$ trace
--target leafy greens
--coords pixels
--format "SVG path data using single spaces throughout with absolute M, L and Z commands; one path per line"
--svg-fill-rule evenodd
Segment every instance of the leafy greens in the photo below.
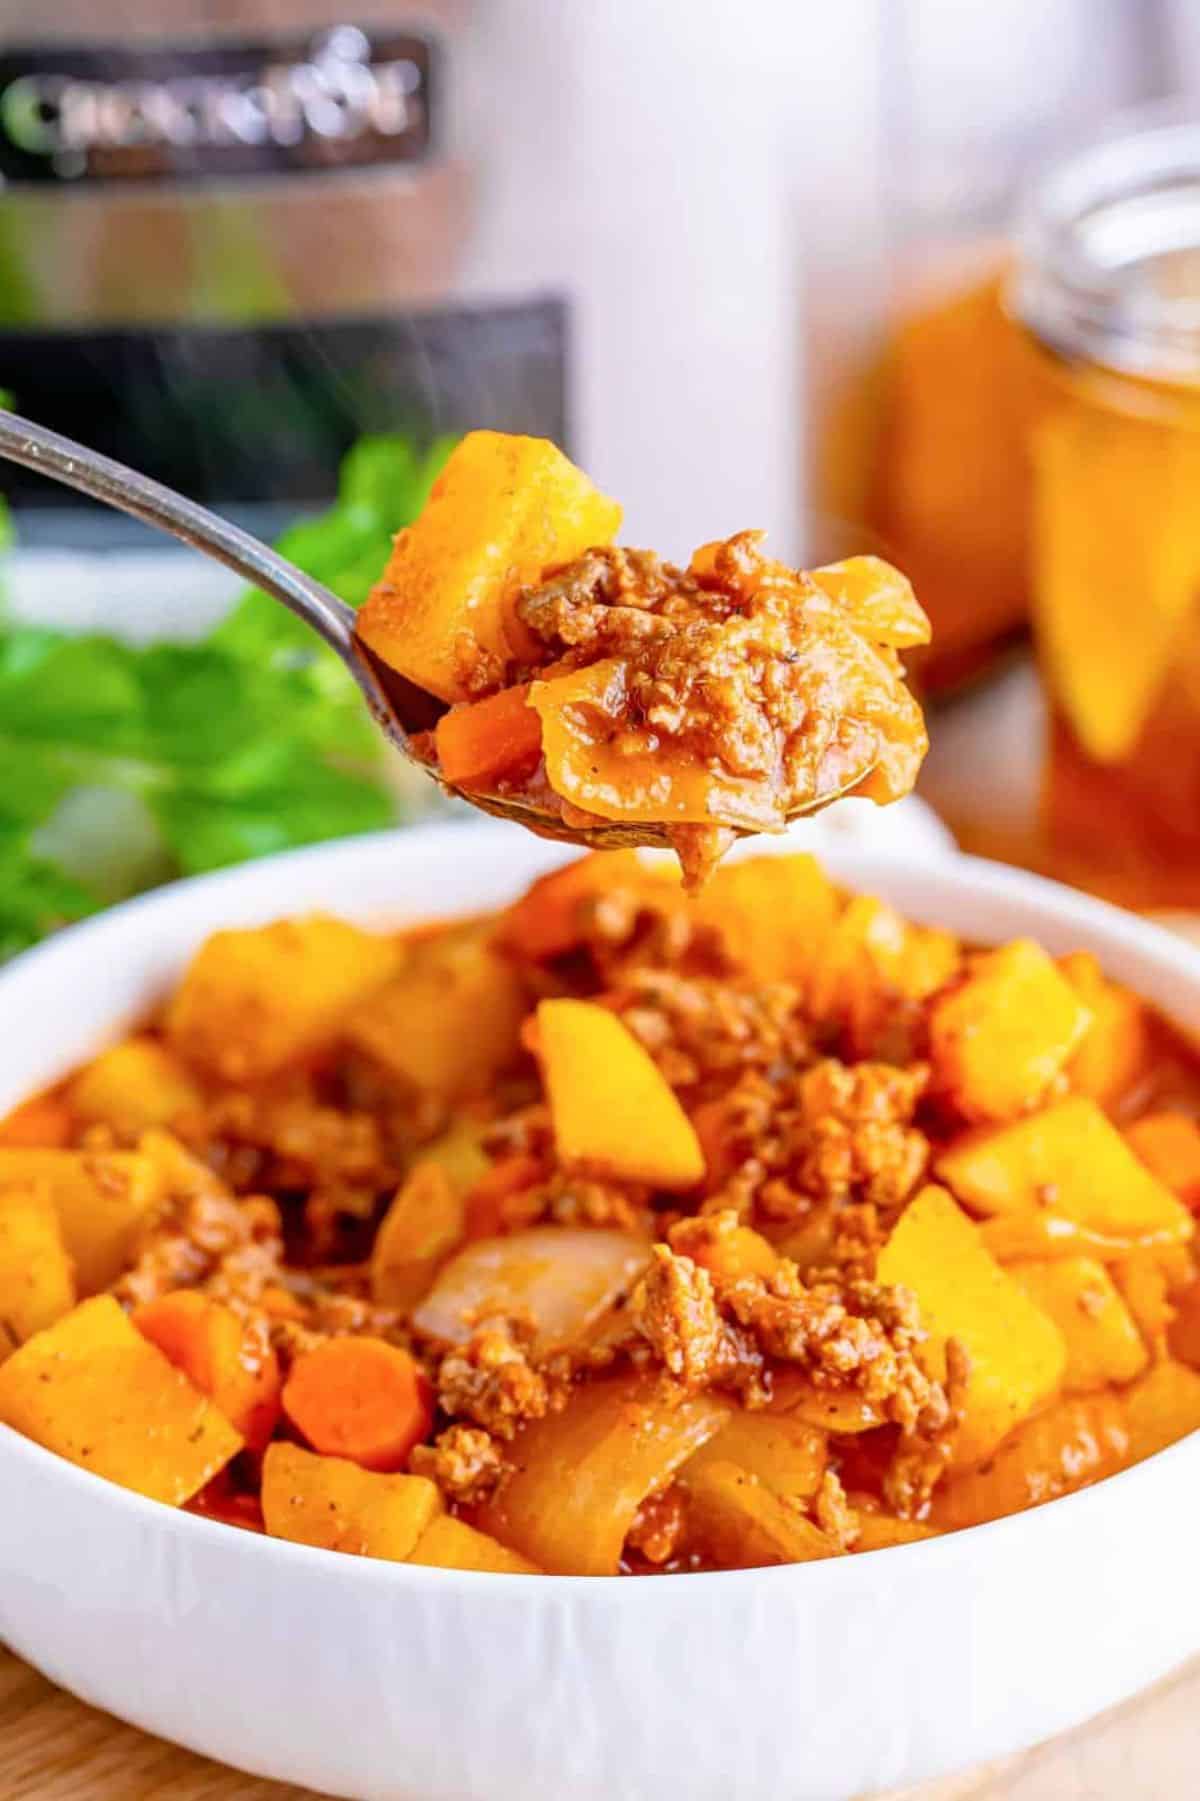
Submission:
M 272 852 L 393 823 L 403 810 L 400 795 L 388 779 L 385 746 L 368 719 L 352 679 L 334 655 L 278 603 L 251 589 L 205 640 L 135 647 L 103 635 L 80 636 L 29 626 L 0 625 L 0 956 L 12 955 L 52 929 L 146 886 Z M 404 437 L 364 438 L 344 460 L 336 502 L 323 516 L 295 524 L 279 542 L 283 552 L 354 606 L 360 604 L 387 560 L 392 535 L 420 510 L 453 440 L 420 450 Z

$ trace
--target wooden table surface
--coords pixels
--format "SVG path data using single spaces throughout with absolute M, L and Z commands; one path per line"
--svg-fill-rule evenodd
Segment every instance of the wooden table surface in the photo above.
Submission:
M 241 1775 L 135 1731 L 73 1700 L 14 1658 L 0 1650 L 0 1798 L 4 1801 L 318 1801 L 314 1793 Z M 1075 1732 L 1025 1754 L 889 1797 L 885 1801 L 1191 1801 L 1200 1788 L 1200 1661 L 1196 1660 L 1170 1680 Z

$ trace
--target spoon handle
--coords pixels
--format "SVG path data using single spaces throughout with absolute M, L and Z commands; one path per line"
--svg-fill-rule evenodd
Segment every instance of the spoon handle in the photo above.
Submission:
M 352 656 L 353 610 L 328 590 L 255 537 L 166 486 L 80 444 L 6 410 L 0 408 L 0 457 L 27 467 L 138 518 L 215 559 L 278 600 L 313 628 L 344 660 Z

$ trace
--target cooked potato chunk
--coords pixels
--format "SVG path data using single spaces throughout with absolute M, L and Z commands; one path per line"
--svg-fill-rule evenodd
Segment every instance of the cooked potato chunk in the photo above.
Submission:
M 840 909 L 836 890 L 814 857 L 806 855 L 760 856 L 722 865 L 692 904 L 694 916 L 717 929 L 732 960 L 755 981 L 801 983 L 811 976 Z
M 1090 1256 L 1014 1262 L 1008 1272 L 1060 1329 L 1067 1347 L 1067 1364 L 1063 1382 L 1065 1392 L 1087 1392 L 1114 1383 L 1129 1382 L 1145 1368 L 1149 1357 L 1137 1325 L 1105 1266 Z
M 175 1506 L 187 1501 L 242 1449 L 242 1438 L 204 1395 L 141 1335 L 111 1296 L 101 1295 L 85 1302 L 27 1342 L 0 1366 L 0 1419 L 63 1457 L 122 1486 Z
M 120 1139 L 134 1141 L 143 1130 L 170 1124 L 176 1118 L 201 1106 L 201 1091 L 181 1062 L 165 1045 L 150 1037 L 134 1037 L 104 1051 L 78 1074 L 70 1088 L 70 1103 L 81 1122 L 107 1124 Z
M 611 1010 L 584 1000 L 544 1000 L 536 1010 L 539 1052 L 559 1156 L 570 1168 L 684 1191 L 704 1177 L 704 1159 L 696 1132 L 674 1093 L 641 1044 Z
M 1120 1399 L 1111 1394 L 1064 1399 L 1018 1428 L 981 1468 L 953 1475 L 934 1494 L 932 1521 L 944 1529 L 965 1527 L 1025 1509 L 1090 1484 L 1120 1468 L 1128 1453 L 1129 1435 Z
M 1125 1404 L 1129 1438 L 1129 1461 L 1140 1461 L 1200 1427 L 1200 1374 L 1174 1361 L 1166 1360 L 1158 1363 L 1128 1391 Z
M 1200 1126 L 1189 1116 L 1176 1112 L 1162 1112 L 1148 1115 L 1134 1122 L 1126 1129 L 1126 1138 L 1138 1159 L 1192 1211 L 1200 1210 Z
M 1079 1096 L 1068 1098 L 1017 1123 L 965 1135 L 936 1161 L 937 1172 L 963 1202 L 984 1215 L 1000 1215 L 1044 1208 L 1118 1242 L 1182 1242 L 1193 1234 L 1193 1222 L 1186 1208 L 1136 1157 L 1122 1136 L 1093 1100 Z
M 419 518 L 398 535 L 388 567 L 358 615 L 358 633 L 378 656 L 421 688 L 449 702 L 472 698 L 471 677 L 482 660 L 502 678 L 506 663 L 521 649 L 522 633 L 512 604 L 521 588 L 539 580 L 546 569 L 573 561 L 587 549 L 611 542 L 621 521 L 621 507 L 606 497 L 548 440 L 477 430 L 466 435 L 451 454 Z
M 395 1561 L 407 1560 L 443 1505 L 436 1484 L 423 1477 L 372 1472 L 344 1459 L 318 1454 L 281 1441 L 268 1447 L 263 1463 L 262 1508 L 269 1535 L 325 1549 Z
M 64 1244 L 58 1217 L 46 1184 L 29 1183 L 0 1189 L 0 1361 L 14 1348 L 68 1312 L 75 1303 L 74 1270 Z
M 943 1373 L 946 1340 L 957 1338 L 971 1359 L 961 1424 L 955 1444 L 954 1462 L 961 1465 L 984 1459 L 1014 1427 L 1056 1392 L 1063 1378 L 1067 1354 L 1061 1331 L 984 1248 L 977 1230 L 942 1188 L 927 1186 L 905 1209 L 879 1256 L 876 1273 L 880 1283 L 905 1286 L 916 1294 L 923 1323 L 930 1334 L 930 1355 L 934 1373 Z
M 512 1574 L 538 1574 L 537 1567 L 493 1538 L 446 1514 L 435 1518 L 420 1537 L 406 1561 L 412 1564 L 442 1568 Z
M 938 1528 L 925 1523 L 900 1518 L 880 1512 L 865 1509 L 859 1513 L 859 1531 L 851 1550 L 857 1553 L 890 1548 L 895 1546 L 918 1542 L 939 1536 Z
M 426 1159 L 415 1166 L 392 1201 L 376 1234 L 370 1261 L 371 1294 L 378 1303 L 385 1306 L 409 1309 L 427 1292 L 439 1264 L 453 1252 L 465 1233 L 466 1201 L 443 1167 Z
M 1092 1015 L 1043 949 L 1029 940 L 1019 940 L 970 959 L 965 979 L 935 1000 L 929 1013 L 930 1053 L 934 1085 L 967 1120 L 1008 1120 L 1033 1109 L 1045 1096 L 1085 1034 Z
M 485 1092 L 495 1077 L 518 1056 L 518 1031 L 527 1006 L 514 970 L 493 947 L 489 933 L 469 926 L 415 944 L 397 974 L 355 1009 L 348 1026 L 348 1038 L 399 1083 L 447 1104 Z
M 74 1265 L 80 1294 L 97 1293 L 115 1280 L 125 1266 L 140 1231 L 153 1216 L 162 1193 L 162 1182 L 152 1160 L 138 1152 L 89 1152 L 0 1148 L 0 1186 L 32 1184 L 45 1187 L 58 1215 L 65 1248 Z
M 851 1056 L 881 1055 L 905 1062 L 910 1050 L 906 1027 L 917 1006 L 953 978 L 962 956 L 958 942 L 949 932 L 911 925 L 884 901 L 858 894 L 847 903 L 827 937 L 809 975 L 806 991 L 807 1007 L 818 1024 L 835 1029 Z
M 1067 1074 L 1072 1091 L 1093 1097 L 1106 1111 L 1111 1111 L 1144 1075 L 1152 1058 L 1147 1008 L 1137 995 L 1106 979 L 1095 956 L 1080 951 L 1060 959 L 1058 966 L 1091 1014 L 1091 1021 L 1068 1065 Z
M 180 983 L 167 1014 L 168 1042 L 187 1061 L 227 1082 L 258 1081 L 308 1056 L 335 1034 L 355 1003 L 381 985 L 395 968 L 400 953 L 394 941 L 328 916 L 316 914 L 256 928 L 216 932 L 197 952 Z

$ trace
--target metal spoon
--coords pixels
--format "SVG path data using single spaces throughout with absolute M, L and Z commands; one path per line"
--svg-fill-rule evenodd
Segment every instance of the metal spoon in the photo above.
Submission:
M 0 458 L 26 466 L 167 533 L 226 566 L 299 616 L 336 654 L 356 681 L 375 722 L 392 745 L 451 793 L 493 815 L 518 822 L 538 834 L 600 848 L 669 843 L 665 829 L 650 824 L 597 821 L 586 826 L 569 826 L 552 811 L 515 796 L 456 789 L 412 749 L 412 734 L 432 724 L 436 702 L 378 659 L 355 634 L 355 611 L 333 593 L 257 538 L 170 488 L 72 440 L 0 408 Z M 804 804 L 792 817 L 818 810 L 855 785 L 869 772 L 863 767 L 852 779 Z

